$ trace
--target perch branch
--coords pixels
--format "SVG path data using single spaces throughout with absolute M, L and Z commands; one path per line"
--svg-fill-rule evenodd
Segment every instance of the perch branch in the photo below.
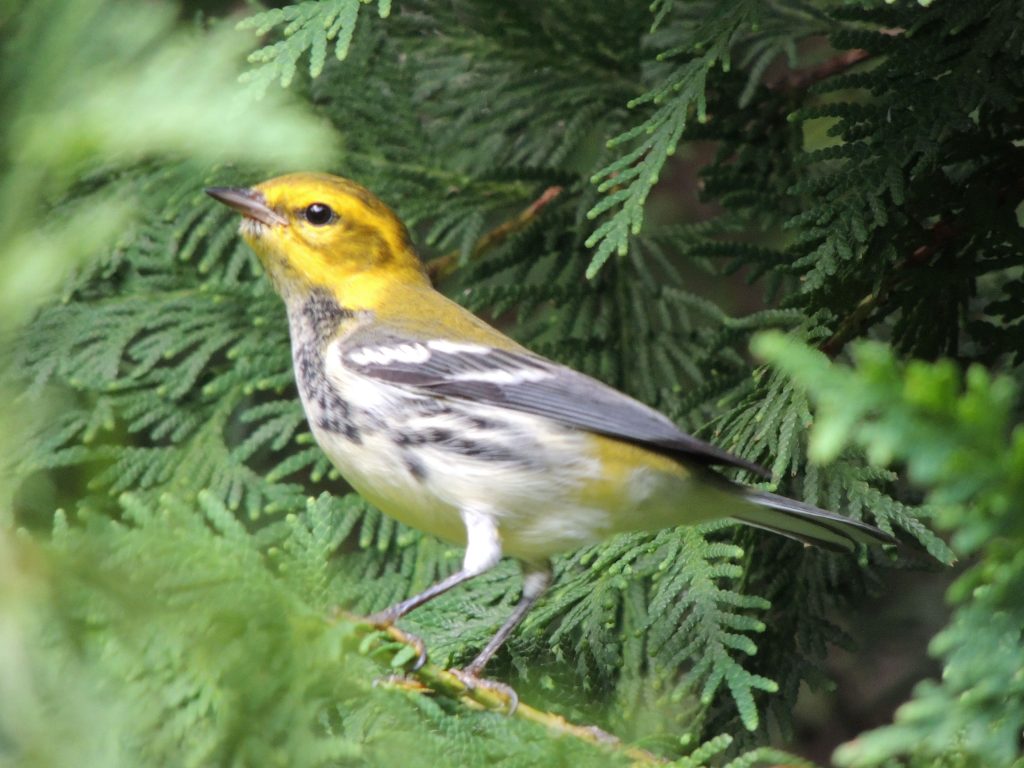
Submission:
M 420 668 L 382 682 L 385 685 L 420 695 L 431 694 L 447 697 L 474 709 L 508 713 L 514 717 L 541 725 L 554 734 L 574 738 L 602 748 L 621 753 L 640 766 L 665 765 L 668 761 L 646 750 L 626 744 L 613 735 L 597 727 L 573 723 L 554 713 L 543 711 L 520 701 L 510 713 L 507 694 L 484 685 L 469 686 L 456 674 L 428 661 Z M 347 620 L 355 626 L 361 649 L 367 656 L 387 658 L 389 653 L 397 644 L 402 648 L 389 654 L 392 659 L 405 648 L 417 649 L 409 644 L 407 634 L 393 627 L 379 629 L 362 617 L 341 613 L 330 620 Z

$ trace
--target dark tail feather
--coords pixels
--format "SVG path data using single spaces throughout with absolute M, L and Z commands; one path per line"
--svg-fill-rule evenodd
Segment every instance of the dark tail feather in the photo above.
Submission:
M 892 536 L 869 524 L 841 516 L 798 501 L 763 491 L 749 491 L 744 496 L 755 505 L 734 516 L 743 523 L 777 533 L 802 542 L 840 551 L 854 551 L 858 543 L 879 545 L 897 543 Z

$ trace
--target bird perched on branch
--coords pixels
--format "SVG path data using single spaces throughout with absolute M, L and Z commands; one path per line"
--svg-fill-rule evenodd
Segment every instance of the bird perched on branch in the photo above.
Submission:
M 551 556 L 601 541 L 619 532 L 657 529 L 725 517 L 830 549 L 853 550 L 857 543 L 890 543 L 892 537 L 874 527 L 794 500 L 734 483 L 716 472 L 714 467 L 737 467 L 763 475 L 761 467 L 686 434 L 662 414 L 588 376 L 534 354 L 434 290 L 399 218 L 368 190 L 348 180 L 324 174 L 298 173 L 269 180 L 250 188 L 210 188 L 206 192 L 243 215 L 240 231 L 261 261 L 287 309 L 296 382 L 312 432 L 320 446 L 351 486 L 385 513 L 414 528 L 467 547 L 460 571 L 371 618 L 387 626 L 418 606 L 495 566 L 505 554 L 519 560 L 525 573 L 521 600 L 503 626 L 461 674 L 477 680 L 486 664 L 551 582 Z

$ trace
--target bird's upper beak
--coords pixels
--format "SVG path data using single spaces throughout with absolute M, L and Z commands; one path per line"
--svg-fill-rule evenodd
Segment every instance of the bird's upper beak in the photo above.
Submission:
M 263 194 L 253 189 L 232 187 L 210 187 L 205 190 L 207 194 L 222 203 L 234 209 L 246 217 L 270 226 L 284 225 L 288 223 L 286 218 L 273 209 L 269 207 Z

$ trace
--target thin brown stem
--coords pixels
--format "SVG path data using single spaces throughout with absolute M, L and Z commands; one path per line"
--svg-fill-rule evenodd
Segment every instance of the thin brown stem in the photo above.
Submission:
M 778 78 L 767 84 L 770 89 L 776 91 L 802 91 L 819 82 L 841 73 L 855 65 L 871 57 L 871 53 L 863 49 L 850 49 L 815 66 L 804 69 L 790 70 Z
M 474 260 L 480 258 L 484 253 L 500 244 L 510 235 L 522 229 L 538 215 L 540 211 L 560 194 L 564 189 L 560 186 L 550 186 L 540 196 L 515 217 L 504 222 L 483 235 L 474 246 L 470 258 Z M 432 281 L 436 283 L 452 274 L 459 265 L 459 251 L 452 251 L 426 262 L 425 268 Z
M 783 75 L 766 84 L 771 90 L 780 91 L 798 91 L 805 90 L 817 83 L 844 72 L 855 65 L 871 58 L 875 54 L 863 49 L 850 49 L 812 67 L 798 70 L 789 70 Z M 891 37 L 895 37 L 903 34 L 906 30 L 896 27 L 877 30 L 880 34 Z
M 960 228 L 956 222 L 950 222 L 940 219 L 929 230 L 929 241 L 915 248 L 907 257 L 897 264 L 891 273 L 882 282 L 877 291 L 862 298 L 854 309 L 844 318 L 835 332 L 818 347 L 830 357 L 835 357 L 849 341 L 858 335 L 875 312 L 883 306 L 890 291 L 896 287 L 909 269 L 927 265 L 931 259 L 957 239 L 960 233 Z

